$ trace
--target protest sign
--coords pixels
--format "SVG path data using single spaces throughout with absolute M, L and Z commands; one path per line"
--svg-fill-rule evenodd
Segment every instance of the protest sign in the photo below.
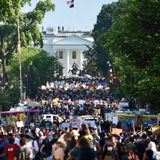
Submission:
M 118 116 L 113 116 L 112 121 L 113 124 L 118 124 Z
M 152 125 L 151 130 L 153 134 L 157 134 L 160 133 L 160 126 L 153 126 Z
M 17 121 L 16 124 L 17 127 L 20 128 L 24 127 L 24 125 L 23 121 Z
M 120 135 L 120 132 L 121 134 L 123 130 L 119 128 L 112 128 L 112 134 Z

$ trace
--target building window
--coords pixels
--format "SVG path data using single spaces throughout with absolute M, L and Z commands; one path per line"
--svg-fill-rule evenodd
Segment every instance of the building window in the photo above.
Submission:
M 76 55 L 77 57 L 76 52 L 76 51 L 72 51 L 72 59 L 76 59 Z
M 59 59 L 63 59 L 63 51 L 59 51 Z

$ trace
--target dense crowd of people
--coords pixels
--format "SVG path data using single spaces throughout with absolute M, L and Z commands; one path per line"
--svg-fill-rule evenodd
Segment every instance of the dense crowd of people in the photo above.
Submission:
M 93 79 L 87 78 L 82 78 L 72 77 L 74 78 L 63 79 L 59 81 L 56 81 L 52 83 L 47 83 L 47 85 L 42 87 L 39 91 L 39 93 L 37 96 L 37 100 L 42 102 L 41 103 L 45 106 L 45 112 L 50 112 L 56 114 L 61 114 L 64 112 L 68 112 L 68 114 L 79 115 L 91 114 L 92 115 L 97 113 L 95 112 L 101 112 L 102 116 L 106 110 L 111 111 L 117 104 L 113 100 L 113 95 L 110 91 L 109 86 L 103 78 L 97 78 Z
M 50 83 L 48 83 L 40 88 L 36 100 L 43 105 L 42 112 L 49 114 L 58 114 L 65 120 L 71 120 L 73 117 L 85 115 L 92 115 L 99 117 L 99 126 L 95 127 L 87 123 L 83 123 L 78 126 L 68 126 L 63 130 L 61 127 L 61 123 L 57 123 L 48 127 L 44 126 L 31 125 L 26 127 L 16 128 L 11 128 L 7 130 L 1 126 L 0 133 L 0 160 L 156 160 L 160 159 L 160 134 L 154 133 L 146 126 L 141 125 L 139 126 L 128 126 L 125 124 L 120 123 L 114 124 L 111 120 L 106 119 L 105 114 L 108 113 L 117 108 L 117 100 L 115 100 L 112 93 L 110 93 L 109 86 L 103 78 L 83 78 L 73 77 L 71 78 L 64 79 Z M 121 132 L 113 133 L 112 130 L 113 128 L 122 130 Z

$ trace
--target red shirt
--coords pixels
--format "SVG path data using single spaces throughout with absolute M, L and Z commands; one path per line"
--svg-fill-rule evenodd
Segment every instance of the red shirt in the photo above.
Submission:
M 18 145 L 16 144 L 10 144 L 6 146 L 4 150 L 4 153 L 7 155 L 8 159 L 9 160 L 13 160 L 15 152 L 18 148 Z
M 43 133 L 43 135 L 47 137 L 48 135 L 49 137 L 49 133 L 46 129 Z

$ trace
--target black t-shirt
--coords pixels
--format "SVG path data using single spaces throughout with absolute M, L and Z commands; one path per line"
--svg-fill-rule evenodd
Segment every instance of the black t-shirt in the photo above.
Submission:
M 41 150 L 46 154 L 46 157 L 49 157 L 51 155 L 52 149 L 51 143 L 47 143 L 46 145 L 45 143 L 45 147 Z

